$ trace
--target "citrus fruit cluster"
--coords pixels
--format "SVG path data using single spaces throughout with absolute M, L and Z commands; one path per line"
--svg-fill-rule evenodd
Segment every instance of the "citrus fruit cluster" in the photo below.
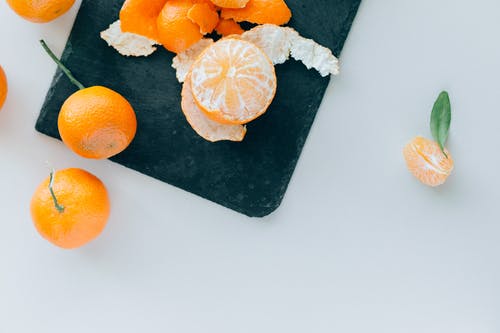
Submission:
M 120 12 L 121 31 L 128 33 L 134 33 L 158 42 L 168 50 L 177 53 L 183 52 L 207 35 L 215 31 L 224 36 L 243 33 L 243 31 L 237 22 L 245 21 L 258 24 L 270 23 L 280 25 L 285 24 L 291 19 L 291 11 L 283 0 L 140 0 L 126 0 Z
M 102 38 L 124 56 L 148 56 L 156 50 L 156 45 L 161 43 L 166 49 L 176 53 L 172 64 L 179 82 L 183 83 L 181 108 L 189 124 L 201 137 L 212 142 L 221 140 L 242 141 L 247 131 L 245 125 L 265 113 L 273 100 L 277 87 L 277 81 L 273 65 L 284 63 L 291 57 L 302 62 L 309 69 L 314 68 L 323 76 L 339 73 L 338 60 L 329 49 L 301 36 L 292 27 L 280 27 L 291 19 L 292 14 L 284 0 L 159 0 L 152 1 L 140 0 L 126 0 L 121 9 L 119 20 L 111 24 L 109 28 L 101 33 Z M 258 25 L 245 32 L 238 23 L 244 21 Z M 206 35 L 215 30 L 223 38 L 216 42 Z
M 31 200 L 31 213 L 35 226 L 41 235 L 55 245 L 68 249 L 82 246 L 97 237 L 105 227 L 110 213 L 110 204 L 108 194 L 104 185 L 98 178 L 84 170 L 72 168 L 52 173 L 36 190 Z M 58 129 L 64 143 L 77 154 L 85 158 L 104 159 L 116 155 L 127 148 L 135 136 L 137 125 L 135 113 L 129 102 L 121 95 L 115 91 L 101 86 L 84 87 L 60 61 L 53 53 L 43 40 L 42 47 L 79 90 L 68 97 L 62 106 L 58 118 Z
M 161 44 L 168 50 L 178 54 L 172 60 L 179 82 L 183 83 L 181 94 L 181 108 L 188 122 L 199 135 L 209 141 L 231 140 L 242 141 L 247 133 L 246 124 L 263 115 L 272 103 L 277 89 L 277 81 L 274 65 L 283 63 L 291 57 L 303 63 L 309 69 L 314 68 L 323 76 L 339 73 L 338 60 L 330 50 L 300 35 L 294 29 L 280 26 L 289 22 L 292 15 L 284 0 L 125 0 L 120 12 L 120 19 L 100 36 L 124 55 L 147 56 L 156 50 L 155 46 Z M 82 169 L 71 168 L 51 173 L 37 188 L 31 200 L 31 214 L 38 232 L 53 244 L 63 248 L 77 248 L 93 240 L 103 231 L 110 214 L 110 201 L 105 185 L 97 177 Z M 62 140 L 73 152 L 85 158 L 105 159 L 120 153 L 130 145 L 137 131 L 137 122 L 134 110 L 126 98 L 114 90 L 100 86 L 84 87 L 41 40 L 43 47 L 78 90 L 66 99 L 59 112 L 58 127 Z M 444 183 L 453 169 L 454 163 L 449 151 L 444 148 L 451 118 L 448 94 L 444 91 L 435 103 L 431 119 L 431 128 L 435 141 L 418 136 L 405 146 L 403 152 L 408 168 L 414 176 L 426 185 L 437 186 Z M 39 23 L 51 21 L 69 10 L 75 0 L 6 0 L 11 8 L 25 19 Z M 6 75 L 0 65 L 0 109 L 4 104 L 8 90 Z M 258 25 L 245 32 L 238 23 L 244 21 Z M 214 31 L 223 37 L 217 41 L 204 37 Z

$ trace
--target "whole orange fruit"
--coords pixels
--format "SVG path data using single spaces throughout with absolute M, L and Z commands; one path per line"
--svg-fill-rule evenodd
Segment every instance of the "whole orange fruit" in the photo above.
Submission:
M 108 88 L 99 85 L 79 90 L 69 97 L 64 103 L 59 114 L 58 121 L 59 132 L 63 141 L 69 148 L 82 157 L 97 159 L 105 159 L 120 153 L 128 147 L 136 134 L 137 124 L 135 112 L 129 102 L 120 94 Z
M 0 65 L 0 109 L 1 109 L 6 99 L 8 88 L 8 86 L 7 79 L 2 67 Z
M 81 169 L 72 168 L 59 171 L 42 182 L 36 190 L 31 201 L 31 213 L 34 224 L 39 233 L 50 242 L 60 247 L 68 249 L 80 247 L 94 239 L 101 233 L 107 222 L 110 212 L 110 203 L 107 191 L 103 183 L 95 176 Z
M 9 5 L 17 14 L 25 19 L 35 23 L 45 23 L 53 20 L 67 12 L 74 4 L 75 0 L 6 0 Z

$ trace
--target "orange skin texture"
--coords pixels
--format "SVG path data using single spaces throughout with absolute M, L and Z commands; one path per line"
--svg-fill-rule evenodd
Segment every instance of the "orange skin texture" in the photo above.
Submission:
M 197 3 L 192 6 L 188 12 L 187 16 L 191 21 L 199 26 L 200 32 L 202 35 L 213 32 L 219 21 L 219 15 L 214 7 L 206 3 Z
M 242 8 L 246 6 L 249 1 L 250 0 L 211 0 L 212 3 L 219 7 L 224 8 Z
M 74 4 L 75 0 L 40 0 L 36 1 L 32 0 L 7 0 L 7 2 L 12 9 L 20 16 L 29 21 L 36 23 L 45 23 L 53 20 L 66 13 Z
M 244 31 L 238 23 L 231 19 L 227 20 L 221 19 L 215 29 L 218 34 L 224 36 L 224 37 L 232 35 L 241 35 Z
M 292 16 L 291 11 L 283 0 L 250 0 L 244 8 L 239 9 L 223 8 L 221 12 L 221 17 L 224 19 L 232 19 L 237 22 L 245 21 L 258 24 L 266 24 L 266 23 L 278 25 L 282 25 L 288 23 Z
M 0 109 L 1 109 L 6 99 L 8 90 L 8 85 L 6 76 L 4 71 L 2 67 L 0 65 Z
M 219 17 L 216 6 L 209 0 L 126 0 L 120 12 L 120 18 L 122 31 L 141 35 L 159 42 L 168 50 L 177 53 L 182 52 L 201 39 L 203 35 L 212 32 L 219 21 Z
M 189 0 L 194 4 L 208 4 L 211 9 L 218 10 L 219 8 L 215 5 L 214 4 L 211 0 Z
M 200 31 L 200 27 L 189 19 L 187 15 L 194 3 L 189 0 L 169 0 L 164 7 L 158 17 L 157 22 L 159 37 L 159 42 L 168 50 L 175 53 L 179 53 L 182 52 L 197 42 L 202 39 L 203 35 Z
M 53 190 L 59 204 L 64 207 L 64 212 L 59 212 L 56 208 L 49 189 L 49 177 L 42 182 L 36 190 L 31 201 L 31 215 L 37 231 L 47 240 L 57 246 L 67 249 L 73 249 L 84 245 L 96 238 L 104 230 L 110 214 L 110 202 L 107 191 L 103 183 L 95 176 L 83 170 L 73 168 L 59 171 L 54 174 Z
M 121 27 L 123 32 L 128 32 L 138 34 L 154 40 L 159 40 L 157 24 L 157 19 L 167 0 L 126 0 L 121 9 L 120 14 Z
M 69 148 L 82 157 L 94 159 L 105 159 L 124 151 L 132 141 L 136 133 L 137 123 L 135 112 L 129 102 L 120 94 L 108 88 L 100 86 L 95 86 L 77 91 L 66 100 L 61 109 L 58 119 L 59 132 L 63 141 Z
M 418 136 L 406 145 L 403 150 L 403 154 L 409 170 L 418 180 L 427 185 L 433 187 L 443 184 L 451 173 L 454 167 L 454 162 L 449 152 L 445 149 L 446 154 L 448 158 L 443 154 L 438 144 L 431 140 Z

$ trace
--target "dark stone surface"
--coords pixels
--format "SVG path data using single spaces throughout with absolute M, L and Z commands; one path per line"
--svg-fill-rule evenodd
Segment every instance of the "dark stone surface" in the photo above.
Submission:
M 127 58 L 120 55 L 99 38 L 99 33 L 117 18 L 123 0 L 83 0 L 82 4 L 62 57 L 63 61 L 84 85 L 102 85 L 118 91 L 128 99 L 136 111 L 138 120 L 138 130 L 136 138 L 126 151 L 111 159 L 116 162 L 252 217 L 260 217 L 270 214 L 280 205 L 308 134 L 330 79 L 323 78 L 315 71 L 309 71 L 301 64 L 293 61 L 277 66 L 278 90 L 272 106 L 264 116 L 248 125 L 248 135 L 242 143 L 223 142 L 217 143 L 206 142 L 191 129 L 180 109 L 180 94 L 181 86 L 176 80 L 171 64 L 173 55 L 162 49 L 147 58 Z M 361 0 L 286 0 L 294 15 L 290 24 L 303 36 L 311 38 L 333 50 L 335 55 L 339 55 Z M 57 70 L 36 125 L 37 131 L 60 139 L 57 127 L 57 116 L 63 102 L 76 89 L 62 73 Z

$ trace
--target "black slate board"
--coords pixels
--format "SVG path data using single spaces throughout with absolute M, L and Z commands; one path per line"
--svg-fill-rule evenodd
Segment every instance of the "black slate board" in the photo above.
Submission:
M 123 0 L 83 0 L 73 28 L 62 57 L 63 61 L 84 85 L 103 85 L 120 92 L 131 102 L 137 114 L 138 130 L 136 138 L 126 151 L 112 158 L 116 162 L 252 217 L 260 217 L 270 214 L 280 205 L 308 134 L 329 82 L 329 78 L 323 78 L 315 71 L 308 71 L 302 64 L 292 61 L 277 66 L 278 88 L 276 97 L 270 109 L 264 116 L 248 125 L 248 134 L 242 143 L 227 142 L 209 143 L 200 138 L 189 126 L 180 109 L 180 94 L 181 86 L 176 80 L 171 64 L 173 55 L 162 49 L 147 58 L 124 58 L 99 38 L 99 33 L 117 18 Z M 286 0 L 294 15 L 290 23 L 301 35 L 310 38 L 332 49 L 335 55 L 339 55 L 361 0 Z M 57 127 L 58 112 L 65 99 L 76 90 L 59 69 L 56 73 L 36 124 L 37 130 L 52 137 L 60 139 Z

